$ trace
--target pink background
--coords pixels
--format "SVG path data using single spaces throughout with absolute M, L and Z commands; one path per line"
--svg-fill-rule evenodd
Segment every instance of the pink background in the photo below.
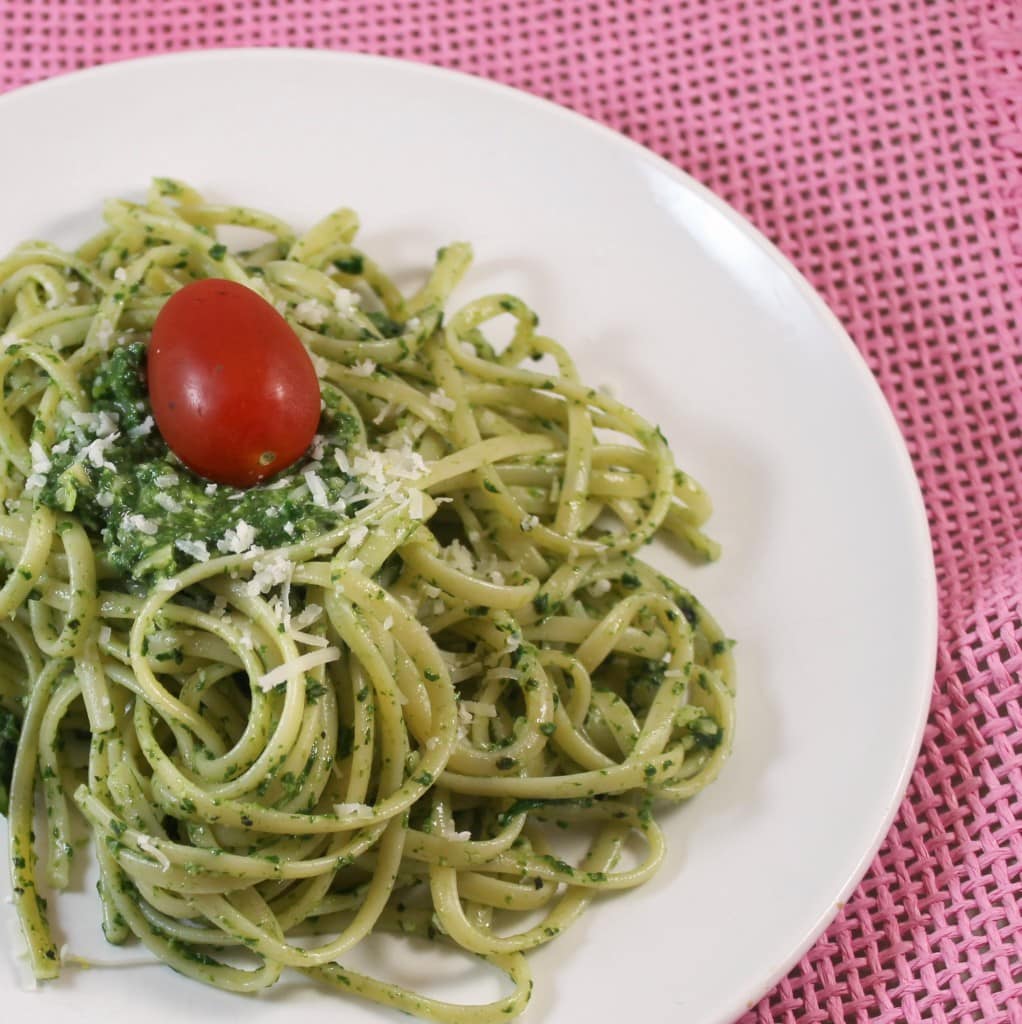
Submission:
M 862 884 L 820 941 L 782 983 L 742 1019 L 744 1024 L 772 1021 L 1022 1021 L 1022 877 L 1022 712 L 1020 708 L 1022 556 L 1022 365 L 1020 267 L 1022 245 L 1022 3 L 1005 0 L 685 0 L 550 3 L 537 0 L 421 0 L 339 3 L 291 0 L 239 3 L 0 0 L 0 91 L 94 64 L 172 50 L 263 45 L 359 50 L 448 66 L 506 82 L 597 118 L 659 152 L 723 196 L 784 250 L 840 316 L 876 375 L 908 442 L 927 504 L 937 563 L 941 606 L 939 651 L 932 710 L 912 783 L 892 829 Z

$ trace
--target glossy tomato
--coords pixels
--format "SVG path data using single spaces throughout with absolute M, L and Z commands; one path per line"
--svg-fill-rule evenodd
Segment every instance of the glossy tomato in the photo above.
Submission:
M 148 385 L 154 420 L 169 446 L 191 470 L 210 480 L 245 488 L 276 474 L 297 460 L 309 446 L 319 422 L 321 397 L 315 369 L 304 346 L 277 310 L 248 287 L 222 279 L 204 279 L 185 286 L 168 300 L 155 321 L 148 353 Z

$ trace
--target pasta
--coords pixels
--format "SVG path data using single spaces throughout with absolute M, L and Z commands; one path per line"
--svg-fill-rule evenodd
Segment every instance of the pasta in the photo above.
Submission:
M 342 209 L 300 236 L 278 218 L 247 208 L 211 204 L 183 183 L 158 178 L 144 203 L 108 202 L 103 231 L 72 254 L 42 242 L 25 243 L 0 262 L 2 512 L 0 516 L 0 714 L 19 731 L 8 814 L 15 900 L 37 978 L 54 978 L 61 968 L 39 889 L 67 887 L 75 814 L 88 824 L 101 874 L 99 911 L 110 943 L 136 938 L 182 974 L 236 992 L 263 990 L 291 967 L 335 988 L 433 1021 L 503 1021 L 523 1010 L 532 986 L 524 954 L 566 930 L 600 893 L 639 886 L 657 870 L 664 847 L 655 807 L 692 797 L 716 776 L 732 744 L 734 700 L 731 643 L 691 592 L 642 561 L 635 552 L 660 533 L 698 560 L 718 555 L 701 528 L 711 508 L 699 484 L 676 468 L 664 435 L 628 407 L 581 381 L 572 361 L 519 298 L 496 294 L 444 311 L 472 256 L 466 244 L 446 246 L 421 290 L 407 298 L 356 243 L 357 216 Z M 217 276 L 247 284 L 281 310 L 312 355 L 324 396 L 321 428 L 306 458 L 270 482 L 243 492 L 194 478 L 165 446 L 146 411 L 144 345 L 162 303 L 188 280 Z M 510 994 L 482 1007 L 447 1004 L 343 967 L 345 953 L 376 929 L 444 943 L 484 959 L 510 978 Z M 31 834 L 37 786 L 45 796 L 45 879 Z M 230 249 L 217 235 L 242 227 L 263 233 L 259 245 Z M 569 864 L 557 844 L 561 832 L 587 837 L 585 855 Z M 646 853 L 634 867 L 621 866 L 623 847 L 638 837 Z M 501 317 L 513 328 L 503 349 L 490 340 Z

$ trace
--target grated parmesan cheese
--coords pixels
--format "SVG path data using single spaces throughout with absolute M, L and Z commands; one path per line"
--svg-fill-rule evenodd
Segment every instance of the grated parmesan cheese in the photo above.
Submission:
M 323 435 L 315 434 L 312 440 L 309 452 L 309 457 L 315 461 L 322 461 L 325 452 L 326 440 Z
M 322 480 L 314 470 L 309 469 L 305 471 L 303 475 L 311 496 L 312 496 L 314 504 L 320 507 L 328 507 L 329 503 L 327 490 Z
M 157 493 L 154 498 L 155 503 L 168 512 L 173 513 L 177 513 L 181 511 L 183 506 L 168 494 L 162 493 Z
M 257 596 L 268 591 L 274 586 L 289 582 L 294 570 L 294 563 L 282 553 L 275 553 L 264 559 L 258 559 L 254 564 L 254 574 L 245 587 L 246 593 L 250 596 Z
M 345 817 L 349 816 L 362 817 L 371 816 L 373 812 L 372 808 L 364 804 L 352 802 L 353 803 L 339 803 L 334 805 L 334 813 L 339 817 Z
M 349 289 L 342 287 L 337 287 L 334 292 L 334 307 L 341 315 L 351 317 L 356 313 L 361 301 L 361 297 L 355 292 Z
M 228 553 L 240 554 L 252 548 L 257 530 L 243 520 L 239 520 L 235 527 L 227 530 L 223 538 L 217 542 L 217 547 L 221 552 Z
M 158 531 L 158 524 L 152 520 L 140 514 L 130 514 L 125 516 L 122 522 L 125 527 L 148 536 L 154 536 Z
M 325 305 L 314 299 L 307 299 L 300 302 L 295 306 L 294 313 L 295 319 L 301 323 L 313 327 L 319 327 L 325 322 L 329 314 L 329 310 Z
M 128 434 L 129 438 L 136 439 L 150 434 L 155 424 L 152 415 L 145 418 L 142 422 L 135 427 L 129 429 Z
M 175 546 L 185 554 L 199 562 L 204 562 L 209 560 L 210 556 L 205 542 L 201 541 L 197 541 L 185 538 L 180 538 L 175 541 Z
M 287 635 L 293 640 L 298 643 L 313 647 L 324 647 L 328 646 L 329 642 L 326 637 L 298 630 L 291 629 Z
M 94 429 L 97 437 L 104 438 L 109 437 L 115 433 L 119 425 L 119 418 L 118 414 L 104 411 L 95 414 Z
M 331 646 L 318 650 L 309 652 L 290 661 L 286 662 L 263 674 L 256 679 L 256 685 L 265 692 L 316 667 L 338 660 L 341 652 L 336 646 Z
M 314 604 L 309 604 L 297 615 L 293 618 L 292 623 L 293 627 L 300 630 L 304 629 L 315 622 L 321 617 L 323 610 L 321 606 Z
M 451 564 L 454 568 L 466 575 L 471 575 L 475 566 L 470 552 L 456 537 L 443 552 L 444 560 Z
M 95 339 L 97 343 L 103 351 L 108 351 L 114 332 L 114 325 L 108 320 L 105 319 L 98 322 L 95 327 Z
M 146 834 L 139 834 L 137 841 L 139 849 L 148 854 L 159 864 L 161 871 L 165 872 L 170 870 L 171 866 L 171 861 L 164 851 L 157 846 L 154 838 Z
M 424 520 L 426 510 L 424 493 L 420 490 L 416 489 L 410 489 L 408 507 L 410 518 L 417 521 Z
M 374 425 L 381 425 L 394 410 L 396 407 L 394 403 L 389 401 L 383 405 L 383 406 L 372 421 Z
M 97 468 L 106 468 L 114 470 L 115 466 L 107 459 L 105 454 L 106 450 L 114 444 L 120 435 L 119 430 L 107 435 L 98 437 L 83 449 L 81 458 Z
M 32 474 L 46 474 L 51 468 L 51 461 L 39 441 L 33 440 L 30 444 L 30 453 L 32 462 L 31 467 Z

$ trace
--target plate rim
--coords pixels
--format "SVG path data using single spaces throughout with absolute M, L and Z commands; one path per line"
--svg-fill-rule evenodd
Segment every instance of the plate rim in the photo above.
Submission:
M 463 87 L 497 95 L 535 110 L 542 116 L 556 116 L 641 158 L 715 211 L 780 269 L 830 334 L 864 398 L 868 396 L 877 424 L 881 424 L 908 500 L 911 541 L 925 578 L 919 581 L 923 603 L 916 611 L 919 633 L 915 679 L 917 709 L 909 742 L 901 752 L 896 785 L 885 798 L 886 806 L 881 821 L 849 873 L 804 938 L 759 972 L 755 987 L 720 1001 L 717 1014 L 704 1019 L 704 1024 L 727 1024 L 765 998 L 817 942 L 867 873 L 902 806 L 917 763 L 932 701 L 939 632 L 939 600 L 935 558 L 925 501 L 907 443 L 885 393 L 840 319 L 800 270 L 779 247 L 738 210 L 688 172 L 645 145 L 593 117 L 529 91 L 469 72 L 421 61 L 357 51 L 283 46 L 245 46 L 185 50 L 131 57 L 66 71 L 0 93 L 0 118 L 11 107 L 52 90 L 63 90 L 72 82 L 138 73 L 153 65 L 292 60 L 388 67 L 400 74 L 415 74 L 455 81 Z

